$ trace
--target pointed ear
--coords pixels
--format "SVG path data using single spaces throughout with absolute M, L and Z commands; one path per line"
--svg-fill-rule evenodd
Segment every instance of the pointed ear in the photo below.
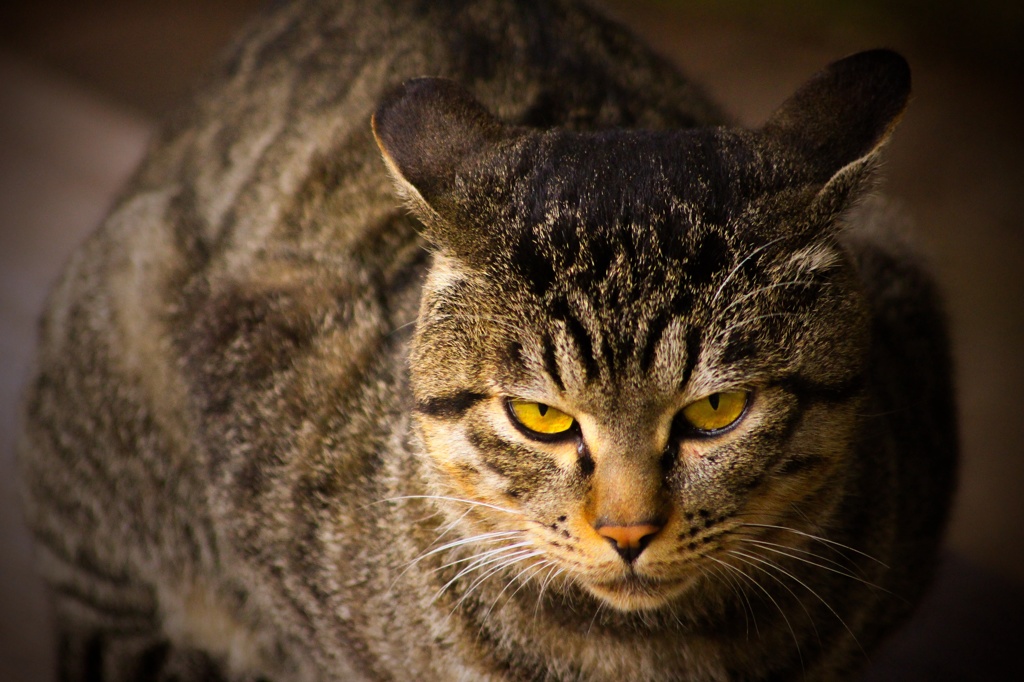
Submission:
M 888 139 L 902 115 L 909 99 L 911 83 L 909 67 L 903 57 L 893 51 L 880 49 L 858 53 L 833 63 L 817 74 L 781 105 L 763 127 L 762 132 L 781 143 L 807 173 L 807 182 L 822 186 L 814 202 L 821 210 L 833 213 L 841 209 L 867 183 L 879 151 Z
M 426 236 L 435 244 L 452 248 L 456 253 L 472 251 L 471 233 L 464 224 L 472 198 L 471 185 L 493 154 L 496 143 L 509 137 L 511 129 L 496 118 L 465 89 L 453 81 L 439 78 L 421 78 L 407 81 L 384 98 L 372 118 L 373 134 L 398 191 L 413 212 L 426 226 Z

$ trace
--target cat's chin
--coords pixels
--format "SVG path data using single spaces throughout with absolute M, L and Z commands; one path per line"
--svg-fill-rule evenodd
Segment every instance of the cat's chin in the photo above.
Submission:
M 630 575 L 614 581 L 597 583 L 587 583 L 586 588 L 593 595 L 619 611 L 630 611 L 651 610 L 659 608 L 688 589 L 693 581 L 690 577 L 684 577 L 661 580 Z

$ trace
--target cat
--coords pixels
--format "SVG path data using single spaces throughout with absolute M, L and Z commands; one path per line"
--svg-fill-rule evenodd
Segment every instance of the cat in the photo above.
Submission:
M 838 680 L 855 678 L 873 647 L 918 603 L 933 568 L 955 481 L 957 434 L 947 338 L 938 288 L 871 188 L 880 153 L 907 105 L 911 75 L 904 59 L 888 49 L 862 52 L 830 64 L 800 87 L 757 129 L 740 128 L 674 67 L 591 7 L 567 0 L 512 3 L 495 0 L 302 0 L 272 5 L 248 27 L 161 131 L 103 225 L 73 256 L 48 300 L 35 370 L 26 393 L 19 450 L 27 518 L 54 601 L 63 680 Z

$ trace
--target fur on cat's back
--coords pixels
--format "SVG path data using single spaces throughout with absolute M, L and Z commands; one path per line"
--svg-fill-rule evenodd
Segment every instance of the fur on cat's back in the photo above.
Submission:
M 58 616 L 63 679 L 668 680 L 845 679 L 866 664 L 865 652 L 905 616 L 927 583 L 952 489 L 956 436 L 944 326 L 935 287 L 909 247 L 887 235 L 885 210 L 863 199 L 879 152 L 905 105 L 910 78 L 900 57 L 881 51 L 839 62 L 795 94 L 757 131 L 736 130 L 699 89 L 619 27 L 576 1 L 313 0 L 273 4 L 229 49 L 187 103 L 168 120 L 106 221 L 71 259 L 49 298 L 34 375 L 26 395 L 20 451 L 26 513 Z M 745 395 L 746 411 L 729 427 L 759 446 L 723 446 L 732 430 L 683 431 L 665 410 L 726 389 Z M 511 398 L 546 402 L 575 415 L 576 451 L 516 426 Z M 653 486 L 648 510 L 628 522 L 656 529 L 632 555 L 608 546 L 605 516 L 629 516 Z M 672 580 L 622 578 L 610 592 L 587 576 L 602 571 L 669 571 Z M 635 443 L 661 439 L 652 467 L 619 457 Z M 759 545 L 729 550 L 724 535 L 743 527 Z M 715 557 L 684 575 L 682 565 L 704 554 Z

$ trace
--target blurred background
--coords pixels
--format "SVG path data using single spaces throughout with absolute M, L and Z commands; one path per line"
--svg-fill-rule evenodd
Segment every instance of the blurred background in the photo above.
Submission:
M 948 536 L 948 551 L 932 594 L 916 618 L 873 658 L 869 680 L 963 680 L 1024 679 L 1024 497 L 1024 406 L 1015 405 L 1024 392 L 1024 103 L 1024 3 L 995 0 L 778 0 L 774 2 L 691 0 L 605 0 L 606 7 L 699 82 L 745 124 L 756 125 L 804 79 L 830 61 L 860 49 L 889 45 L 907 56 L 914 71 L 914 99 L 888 150 L 883 191 L 898 200 L 913 221 L 947 296 L 958 368 L 963 452 L 961 486 Z M 18 390 L 31 360 L 34 326 L 48 287 L 73 248 L 94 228 L 142 153 L 156 122 L 185 95 L 205 64 L 262 4 L 253 0 L 96 0 L 75 2 L 11 0 L 0 7 L 0 681 L 46 681 L 53 673 L 46 600 L 31 571 L 31 549 L 18 517 L 12 449 Z

